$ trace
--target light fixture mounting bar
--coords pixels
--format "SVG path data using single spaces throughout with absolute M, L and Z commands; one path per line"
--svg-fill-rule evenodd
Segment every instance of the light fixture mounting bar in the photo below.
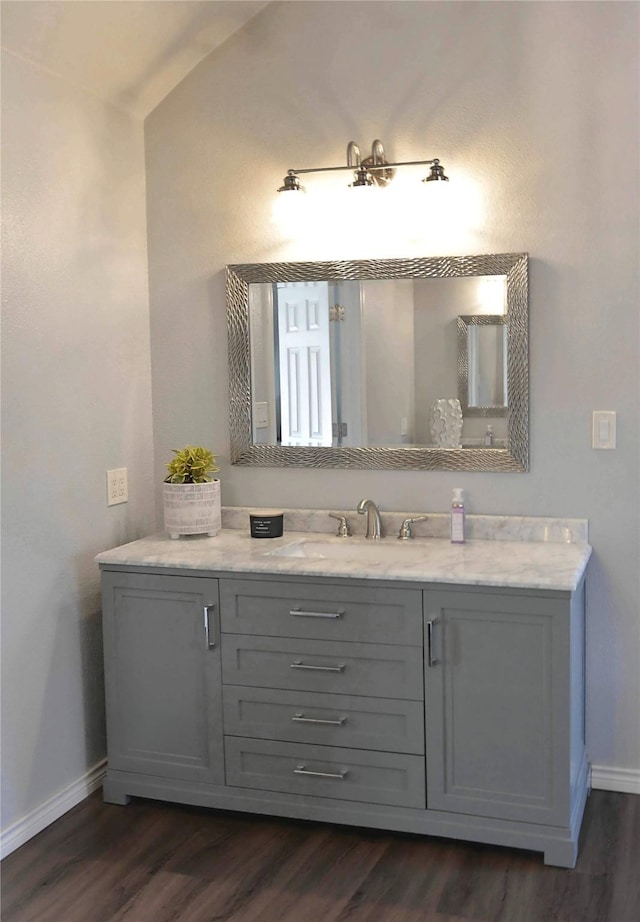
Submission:
M 392 162 L 376 164 L 367 163 L 366 167 L 367 171 L 383 170 L 396 167 L 420 165 L 429 165 L 436 164 L 440 162 L 438 158 L 399 162 Z M 341 165 L 339 166 L 333 166 L 301 169 L 293 168 L 288 170 L 288 175 L 298 175 L 323 172 L 353 170 L 358 168 L 352 165 Z
M 293 191 L 305 191 L 299 181 L 299 176 L 306 174 L 332 172 L 354 171 L 354 178 L 351 187 L 376 185 L 384 187 L 393 179 L 397 167 L 429 165 L 430 169 L 429 175 L 422 181 L 442 180 L 447 181 L 448 179 L 438 158 L 390 162 L 386 161 L 383 142 L 376 138 L 371 145 L 371 155 L 362 159 L 359 146 L 351 140 L 347 147 L 347 163 L 333 166 L 289 169 L 278 192 Z
M 383 168 L 422 165 L 432 165 L 440 162 L 438 158 L 432 158 L 432 159 L 398 162 L 390 162 L 385 164 L 375 165 L 372 164 L 367 166 L 367 170 L 385 169 Z
M 288 169 L 288 175 L 293 175 L 324 172 L 335 171 L 342 171 L 349 170 L 354 171 L 358 167 L 346 165 L 342 165 L 338 166 L 322 167 L 316 168 L 294 169 Z

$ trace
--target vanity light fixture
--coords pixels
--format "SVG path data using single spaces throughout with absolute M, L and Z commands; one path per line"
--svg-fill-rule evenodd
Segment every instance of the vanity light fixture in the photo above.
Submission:
M 305 188 L 301 185 L 299 177 L 301 174 L 353 170 L 353 182 L 349 184 L 351 188 L 376 186 L 385 187 L 391 182 L 397 168 L 406 166 L 429 165 L 430 169 L 428 174 L 422 181 L 427 183 L 435 181 L 449 181 L 438 158 L 400 162 L 386 162 L 382 141 L 377 139 L 372 142 L 371 155 L 362 160 L 359 146 L 351 140 L 347 147 L 347 165 L 298 169 L 289 169 L 278 192 L 304 192 Z

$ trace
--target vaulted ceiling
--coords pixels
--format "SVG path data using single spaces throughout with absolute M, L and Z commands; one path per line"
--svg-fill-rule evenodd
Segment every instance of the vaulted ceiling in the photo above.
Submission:
M 136 115 L 143 118 L 203 59 L 268 4 L 265 0 L 2 0 L 0 5 L 2 47 L 15 54 L 82 87 L 87 91 Z

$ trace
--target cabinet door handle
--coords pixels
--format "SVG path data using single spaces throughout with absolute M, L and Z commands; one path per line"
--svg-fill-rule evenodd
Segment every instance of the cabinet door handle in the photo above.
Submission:
M 290 668 L 294 669 L 329 672 L 338 673 L 344 672 L 345 664 L 339 664 L 335 666 L 313 665 L 304 664 L 302 661 L 294 661 L 290 666 Z
M 437 665 L 439 661 L 434 654 L 434 626 L 438 619 L 435 618 L 426 622 L 427 632 L 428 665 L 430 667 Z
M 295 714 L 291 719 L 294 722 L 309 724 L 313 724 L 337 726 L 343 726 L 347 721 L 347 717 L 342 717 L 335 719 L 324 719 L 305 717 L 303 713 L 301 712 Z
M 292 616 L 302 617 L 319 618 L 337 619 L 341 618 L 344 613 L 344 610 L 340 610 L 336 612 L 320 612 L 297 609 L 293 609 L 288 613 Z
M 294 770 L 295 774 L 303 775 L 321 778 L 325 778 L 339 780 L 344 780 L 348 773 L 348 769 L 344 769 L 336 773 L 323 772 L 308 770 L 304 764 L 300 764 Z
M 215 641 L 211 641 L 210 618 L 210 614 L 212 610 L 215 610 L 215 604 L 209 604 L 204 606 L 203 610 L 204 616 L 204 622 L 206 643 L 207 649 L 213 649 L 216 645 Z

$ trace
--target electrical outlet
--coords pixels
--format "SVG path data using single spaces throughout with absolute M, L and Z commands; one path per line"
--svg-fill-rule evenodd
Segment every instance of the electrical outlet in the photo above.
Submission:
M 107 471 L 107 506 L 128 502 L 128 487 L 127 468 L 122 468 Z

